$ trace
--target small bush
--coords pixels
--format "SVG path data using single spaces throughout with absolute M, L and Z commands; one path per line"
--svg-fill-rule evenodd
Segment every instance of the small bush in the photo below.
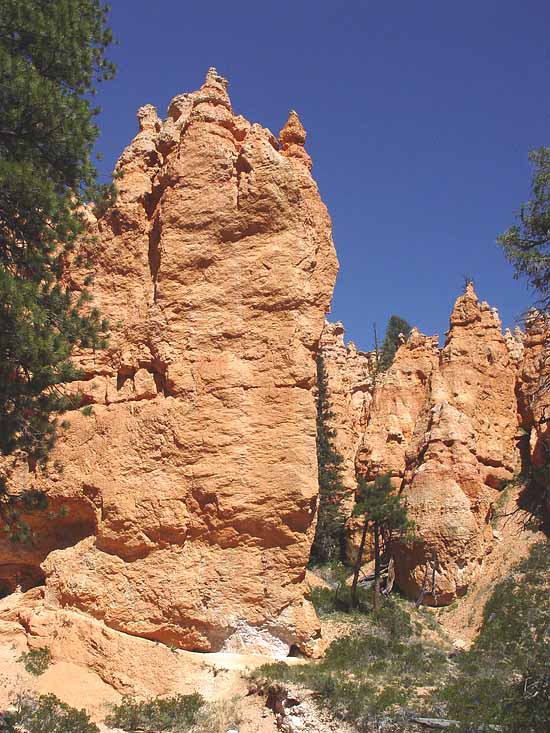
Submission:
M 495 588 L 484 609 L 483 623 L 477 640 L 469 651 L 448 653 L 451 649 L 440 640 L 430 641 L 421 633 L 426 626 L 434 627 L 433 617 L 425 610 L 416 610 L 393 597 L 376 613 L 359 614 L 351 634 L 332 642 L 323 659 L 304 665 L 290 667 L 282 663 L 263 666 L 252 674 L 261 686 L 269 686 L 276 682 L 302 685 L 314 693 L 316 702 L 336 717 L 350 722 L 361 732 L 411 731 L 411 714 L 458 720 L 461 733 L 497 729 L 507 733 L 539 733 L 547 730 L 550 717 L 550 552 L 548 542 L 542 542 L 533 546 L 528 557 L 517 565 Z M 312 594 L 326 608 L 334 597 L 325 591 Z
M 318 705 L 331 711 L 334 716 L 354 724 L 362 731 L 411 729 L 405 720 L 404 709 L 412 705 L 421 706 L 417 688 L 434 685 L 447 674 L 449 666 L 447 655 L 435 644 L 421 641 L 404 604 L 390 600 L 377 613 L 363 614 L 353 633 L 333 641 L 322 660 L 310 664 L 290 667 L 283 663 L 266 665 L 255 671 L 252 676 L 264 687 L 276 681 L 301 685 L 313 691 Z
M 402 605 L 394 601 L 390 601 L 384 605 L 377 611 L 372 614 L 372 619 L 376 626 L 385 631 L 386 635 L 397 639 L 410 638 L 413 634 L 413 625 L 411 621 L 410 613 L 405 610 Z
M 518 564 L 511 573 L 498 583 L 484 609 L 484 617 L 479 636 L 471 649 L 456 658 L 457 671 L 453 678 L 434 693 L 434 704 L 443 705 L 450 717 L 462 721 L 462 730 L 478 729 L 492 725 L 500 725 L 512 733 L 540 733 L 550 721 L 550 625 L 550 551 L 547 541 L 533 545 L 528 557 Z
M 351 587 L 345 583 L 350 570 L 340 563 L 333 562 L 324 566 L 320 566 L 315 569 L 317 574 L 331 586 L 329 587 L 315 587 L 310 590 L 310 599 L 320 617 L 338 613 L 350 614 L 349 620 L 356 620 L 372 608 L 372 588 L 358 586 L 358 604 L 356 609 L 352 608 Z
M 70 733 L 99 733 L 99 728 L 90 720 L 89 716 L 85 710 L 78 710 L 62 702 L 52 694 L 37 697 L 26 695 L 18 697 L 11 711 L 3 714 L 3 722 L 0 718 L 0 729 L 9 733 Z
M 127 731 L 133 731 L 137 729 L 146 733 L 157 733 L 157 731 L 169 731 L 175 733 L 186 733 L 196 721 L 197 714 L 206 702 L 198 692 L 188 695 L 177 695 L 167 698 L 156 698 L 145 701 L 137 701 L 129 696 L 124 697 L 119 705 L 113 706 L 112 713 L 104 720 L 108 726 L 121 728 Z
M 336 589 L 320 587 L 311 589 L 310 598 L 318 614 L 322 617 L 334 614 L 341 613 L 350 614 L 349 620 L 355 620 L 361 617 L 365 610 L 371 606 L 371 591 L 360 587 L 358 589 L 358 595 L 359 601 L 357 609 L 352 610 L 351 595 L 351 588 L 344 584 Z
M 39 676 L 43 674 L 49 666 L 51 662 L 51 653 L 49 647 L 42 647 L 42 648 L 30 650 L 29 652 L 24 652 L 17 660 L 23 664 L 26 670 L 26 671 L 35 676 Z

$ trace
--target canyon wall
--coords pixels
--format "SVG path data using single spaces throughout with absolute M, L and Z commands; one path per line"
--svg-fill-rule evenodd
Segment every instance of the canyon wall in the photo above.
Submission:
M 88 211 L 89 235 L 85 244 L 93 266 L 92 298 L 110 324 L 109 348 L 76 353 L 83 378 L 64 387 L 74 403 L 46 467 L 31 466 L 19 455 L 3 462 L 0 471 L 11 493 L 36 489 L 46 493 L 49 507 L 27 513 L 34 540 L 17 546 L 0 536 L 0 596 L 41 585 L 40 603 L 18 618 L 26 629 L 41 628 L 41 638 L 55 637 L 55 619 L 76 613 L 125 633 L 195 651 L 259 651 L 285 657 L 295 646 L 310 655 L 319 650 L 320 625 L 306 594 L 305 573 L 314 530 L 318 496 L 316 449 L 315 358 L 320 348 L 331 396 L 336 447 L 343 457 L 343 482 L 349 493 L 345 510 L 351 513 L 357 473 L 370 480 L 387 471 L 407 502 L 419 541 L 395 549 L 396 580 L 411 599 L 425 589 L 425 602 L 445 605 L 475 584 L 494 540 L 490 519 L 503 486 L 525 466 L 544 467 L 550 453 L 550 403 L 536 391 L 548 330 L 541 318 L 528 321 L 526 334 L 503 334 L 497 312 L 479 300 L 470 284 L 456 302 L 444 346 L 414 329 L 387 372 L 377 375 L 372 356 L 344 343 L 343 325 L 325 323 L 337 272 L 330 219 L 311 174 L 305 130 L 293 111 L 279 136 L 233 113 L 224 79 L 211 68 L 200 91 L 175 96 L 163 121 L 150 104 L 138 110 L 139 132 L 117 162 L 119 200 L 98 218 Z M 68 284 L 76 293 L 83 288 L 90 270 L 74 268 L 68 272 Z M 350 521 L 348 555 L 353 557 L 355 523 Z
M 344 343 L 344 328 L 341 322 L 333 324 L 326 320 L 320 343 L 320 352 L 322 356 L 330 396 L 331 410 L 333 414 L 332 423 L 335 429 L 334 446 L 343 459 L 342 468 L 342 482 L 349 495 L 343 500 L 349 503 L 350 511 L 353 504 L 353 495 L 356 485 L 355 457 L 365 431 L 373 390 L 372 374 L 373 370 L 372 358 L 368 353 L 360 352 L 353 342 Z
M 45 470 L 30 471 L 20 458 L 3 467 L 9 486 L 44 490 L 49 498 L 48 510 L 30 515 L 37 541 L 21 551 L 0 540 L 0 564 L 6 589 L 44 582 L 47 605 L 83 612 L 118 630 L 192 650 L 261 650 L 285 656 L 293 645 L 313 654 L 319 626 L 313 607 L 304 598 L 304 578 L 314 526 L 318 490 L 315 439 L 315 356 L 337 273 L 330 218 L 310 173 L 311 162 L 304 148 L 305 132 L 294 111 L 277 140 L 270 131 L 233 113 L 224 79 L 211 68 L 200 91 L 174 97 L 163 122 L 150 104 L 138 110 L 139 132 L 117 163 L 119 195 L 116 205 L 98 219 L 89 213 L 90 253 L 95 264 L 92 298 L 110 324 L 109 348 L 77 354 L 84 378 L 66 387 L 78 406 L 92 406 L 91 416 L 74 409 Z M 70 285 L 78 292 L 87 272 L 74 270 Z
M 349 423 L 358 424 L 354 408 L 346 408 L 354 388 L 349 385 L 342 397 L 342 385 L 357 384 L 355 372 L 342 357 L 338 367 L 345 373 L 337 377 L 328 369 L 330 391 L 334 407 L 333 426 L 337 433 L 336 443 L 348 467 L 350 453 L 356 445 L 355 472 L 370 480 L 383 473 L 390 473 L 396 490 L 402 493 L 416 526 L 417 542 L 395 548 L 396 581 L 402 590 L 413 599 L 424 589 L 426 603 L 447 604 L 467 591 L 480 575 L 486 555 L 491 551 L 494 540 L 490 520 L 503 487 L 528 464 L 542 464 L 548 426 L 544 419 L 545 400 L 528 398 L 529 390 L 534 391 L 547 331 L 539 319 L 534 319 L 524 335 L 519 331 L 502 333 L 497 311 L 478 299 L 471 283 L 455 303 L 443 348 L 439 348 L 437 336 L 428 337 L 413 329 L 406 343 L 399 347 L 391 367 L 368 384 L 367 394 L 362 397 L 361 425 L 349 441 Z M 356 521 L 349 520 L 349 556 L 354 557 L 354 530 Z M 326 351 L 324 335 L 321 344 L 326 361 L 331 364 L 333 347 Z M 531 448 L 521 448 L 531 435 Z M 324 330 L 332 337 L 333 325 Z M 347 482 L 353 478 L 347 469 Z

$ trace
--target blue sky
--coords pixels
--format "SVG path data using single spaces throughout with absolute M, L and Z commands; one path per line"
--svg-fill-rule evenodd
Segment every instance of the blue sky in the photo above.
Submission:
M 397 313 L 428 333 L 445 333 L 452 304 L 462 288 L 463 274 L 473 276 L 479 296 L 498 308 L 505 325 L 513 325 L 532 296 L 514 277 L 494 239 L 513 222 L 514 213 L 529 194 L 528 149 L 550 144 L 550 4 L 548 0 L 450 1 L 293 0 L 255 1 L 112 0 L 111 25 L 120 44 L 110 53 L 118 66 L 117 79 L 99 87 L 101 170 L 108 171 L 136 131 L 135 110 L 144 103 L 153 103 L 164 117 L 168 101 L 178 93 L 199 88 L 209 65 L 229 79 L 233 110 L 278 132 L 292 107 L 298 111 L 308 132 L 307 146 L 314 163 L 313 172 L 332 217 L 340 268 L 330 319 L 343 321 L 348 335 L 361 348 L 371 347 L 373 322 L 382 334 L 390 314 Z

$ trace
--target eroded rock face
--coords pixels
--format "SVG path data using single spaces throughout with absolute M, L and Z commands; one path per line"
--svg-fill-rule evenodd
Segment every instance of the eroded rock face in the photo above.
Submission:
M 349 490 L 351 501 L 356 488 L 355 465 L 355 457 L 365 430 L 367 418 L 372 397 L 372 369 L 371 358 L 368 353 L 360 352 L 352 342 L 344 344 L 344 328 L 341 322 L 333 324 L 326 320 L 320 343 L 320 351 L 325 369 L 333 417 L 330 425 L 335 429 L 334 444 L 336 449 L 343 458 L 342 471 L 343 485 Z
M 84 611 L 118 630 L 196 650 L 262 649 L 285 655 L 293 643 L 311 653 L 320 628 L 312 607 L 302 596 L 317 499 L 317 473 L 315 443 L 315 355 L 337 272 L 330 220 L 311 175 L 303 127 L 293 112 L 278 141 L 268 130 L 233 114 L 224 79 L 211 69 L 200 91 L 175 97 L 163 123 L 149 104 L 138 111 L 140 131 L 118 162 L 120 194 L 116 206 L 91 225 L 96 236 L 94 302 L 111 323 L 109 349 L 78 355 L 86 379 L 68 388 L 80 394 L 81 403 L 94 406 L 91 418 L 76 410 L 68 414 L 69 424 L 52 456 L 47 472 L 28 477 L 30 485 L 47 491 L 51 501 L 75 502 L 93 513 L 93 533 L 85 532 L 74 546 L 49 552 L 42 563 L 48 604 Z M 72 285 L 78 289 L 85 273 L 74 272 Z
M 439 354 L 436 337 L 426 337 L 414 327 L 407 342 L 399 347 L 392 365 L 387 372 L 378 375 L 368 416 L 367 424 L 356 457 L 357 472 L 370 481 L 380 474 L 391 473 L 398 487 L 404 473 L 406 461 L 406 453 L 421 415 L 425 412 L 433 372 L 437 369 Z
M 361 523 L 351 515 L 354 503 L 357 483 L 356 479 L 355 458 L 366 427 L 373 390 L 374 354 L 359 351 L 353 342 L 344 343 L 344 326 L 339 322 L 334 324 L 326 321 L 320 343 L 320 351 L 323 361 L 333 416 L 329 427 L 335 431 L 333 440 L 334 446 L 342 458 L 342 483 L 347 491 L 340 501 L 343 513 L 348 515 L 345 540 L 347 560 L 353 561 L 358 551 L 361 537 Z
M 550 528 L 550 492 L 548 476 L 548 466 L 550 466 L 550 318 L 534 310 L 526 318 L 526 331 L 523 343 L 523 354 L 519 374 L 518 387 L 520 422 L 522 430 L 520 444 L 524 469 L 527 474 L 532 474 L 534 478 L 531 495 L 526 497 L 527 505 L 540 504 L 546 528 Z
M 420 541 L 411 546 L 396 549 L 396 579 L 400 587 L 413 599 L 426 588 L 425 602 L 444 604 L 463 594 L 479 575 L 485 554 L 490 550 L 492 535 L 489 520 L 492 506 L 503 486 L 520 468 L 516 387 L 517 371 L 521 353 L 517 337 L 503 336 L 497 312 L 479 300 L 470 284 L 455 303 L 445 344 L 440 351 L 436 337 L 425 337 L 414 328 L 407 343 L 399 347 L 392 365 L 375 389 L 361 446 L 357 454 L 356 469 L 370 480 L 381 473 L 391 472 L 396 487 L 406 499 Z

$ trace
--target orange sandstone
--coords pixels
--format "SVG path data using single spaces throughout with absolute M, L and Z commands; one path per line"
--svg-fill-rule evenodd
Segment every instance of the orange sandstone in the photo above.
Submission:
M 50 607 L 78 610 L 124 632 L 194 650 L 262 650 L 285 656 L 293 644 L 312 653 L 320 628 L 312 605 L 304 599 L 305 569 L 313 533 L 318 489 L 315 442 L 315 354 L 338 270 L 329 217 L 310 172 L 303 127 L 293 111 L 279 141 L 268 130 L 233 113 L 225 80 L 211 68 L 200 91 L 175 97 L 163 122 L 149 104 L 138 111 L 140 131 L 118 161 L 120 194 L 116 205 L 90 227 L 96 235 L 94 301 L 111 325 L 109 349 L 77 355 L 86 378 L 69 388 L 94 409 L 91 418 L 74 409 L 46 470 L 30 474 L 20 462 L 10 468 L 10 484 L 44 489 L 53 506 L 68 506 L 66 542 L 47 534 L 52 524 L 42 514 L 39 546 L 22 559 L 20 572 L 46 574 L 46 602 Z M 19 563 L 8 544 L 1 542 L 3 562 Z M 84 272 L 72 273 L 72 287 L 80 288 Z

